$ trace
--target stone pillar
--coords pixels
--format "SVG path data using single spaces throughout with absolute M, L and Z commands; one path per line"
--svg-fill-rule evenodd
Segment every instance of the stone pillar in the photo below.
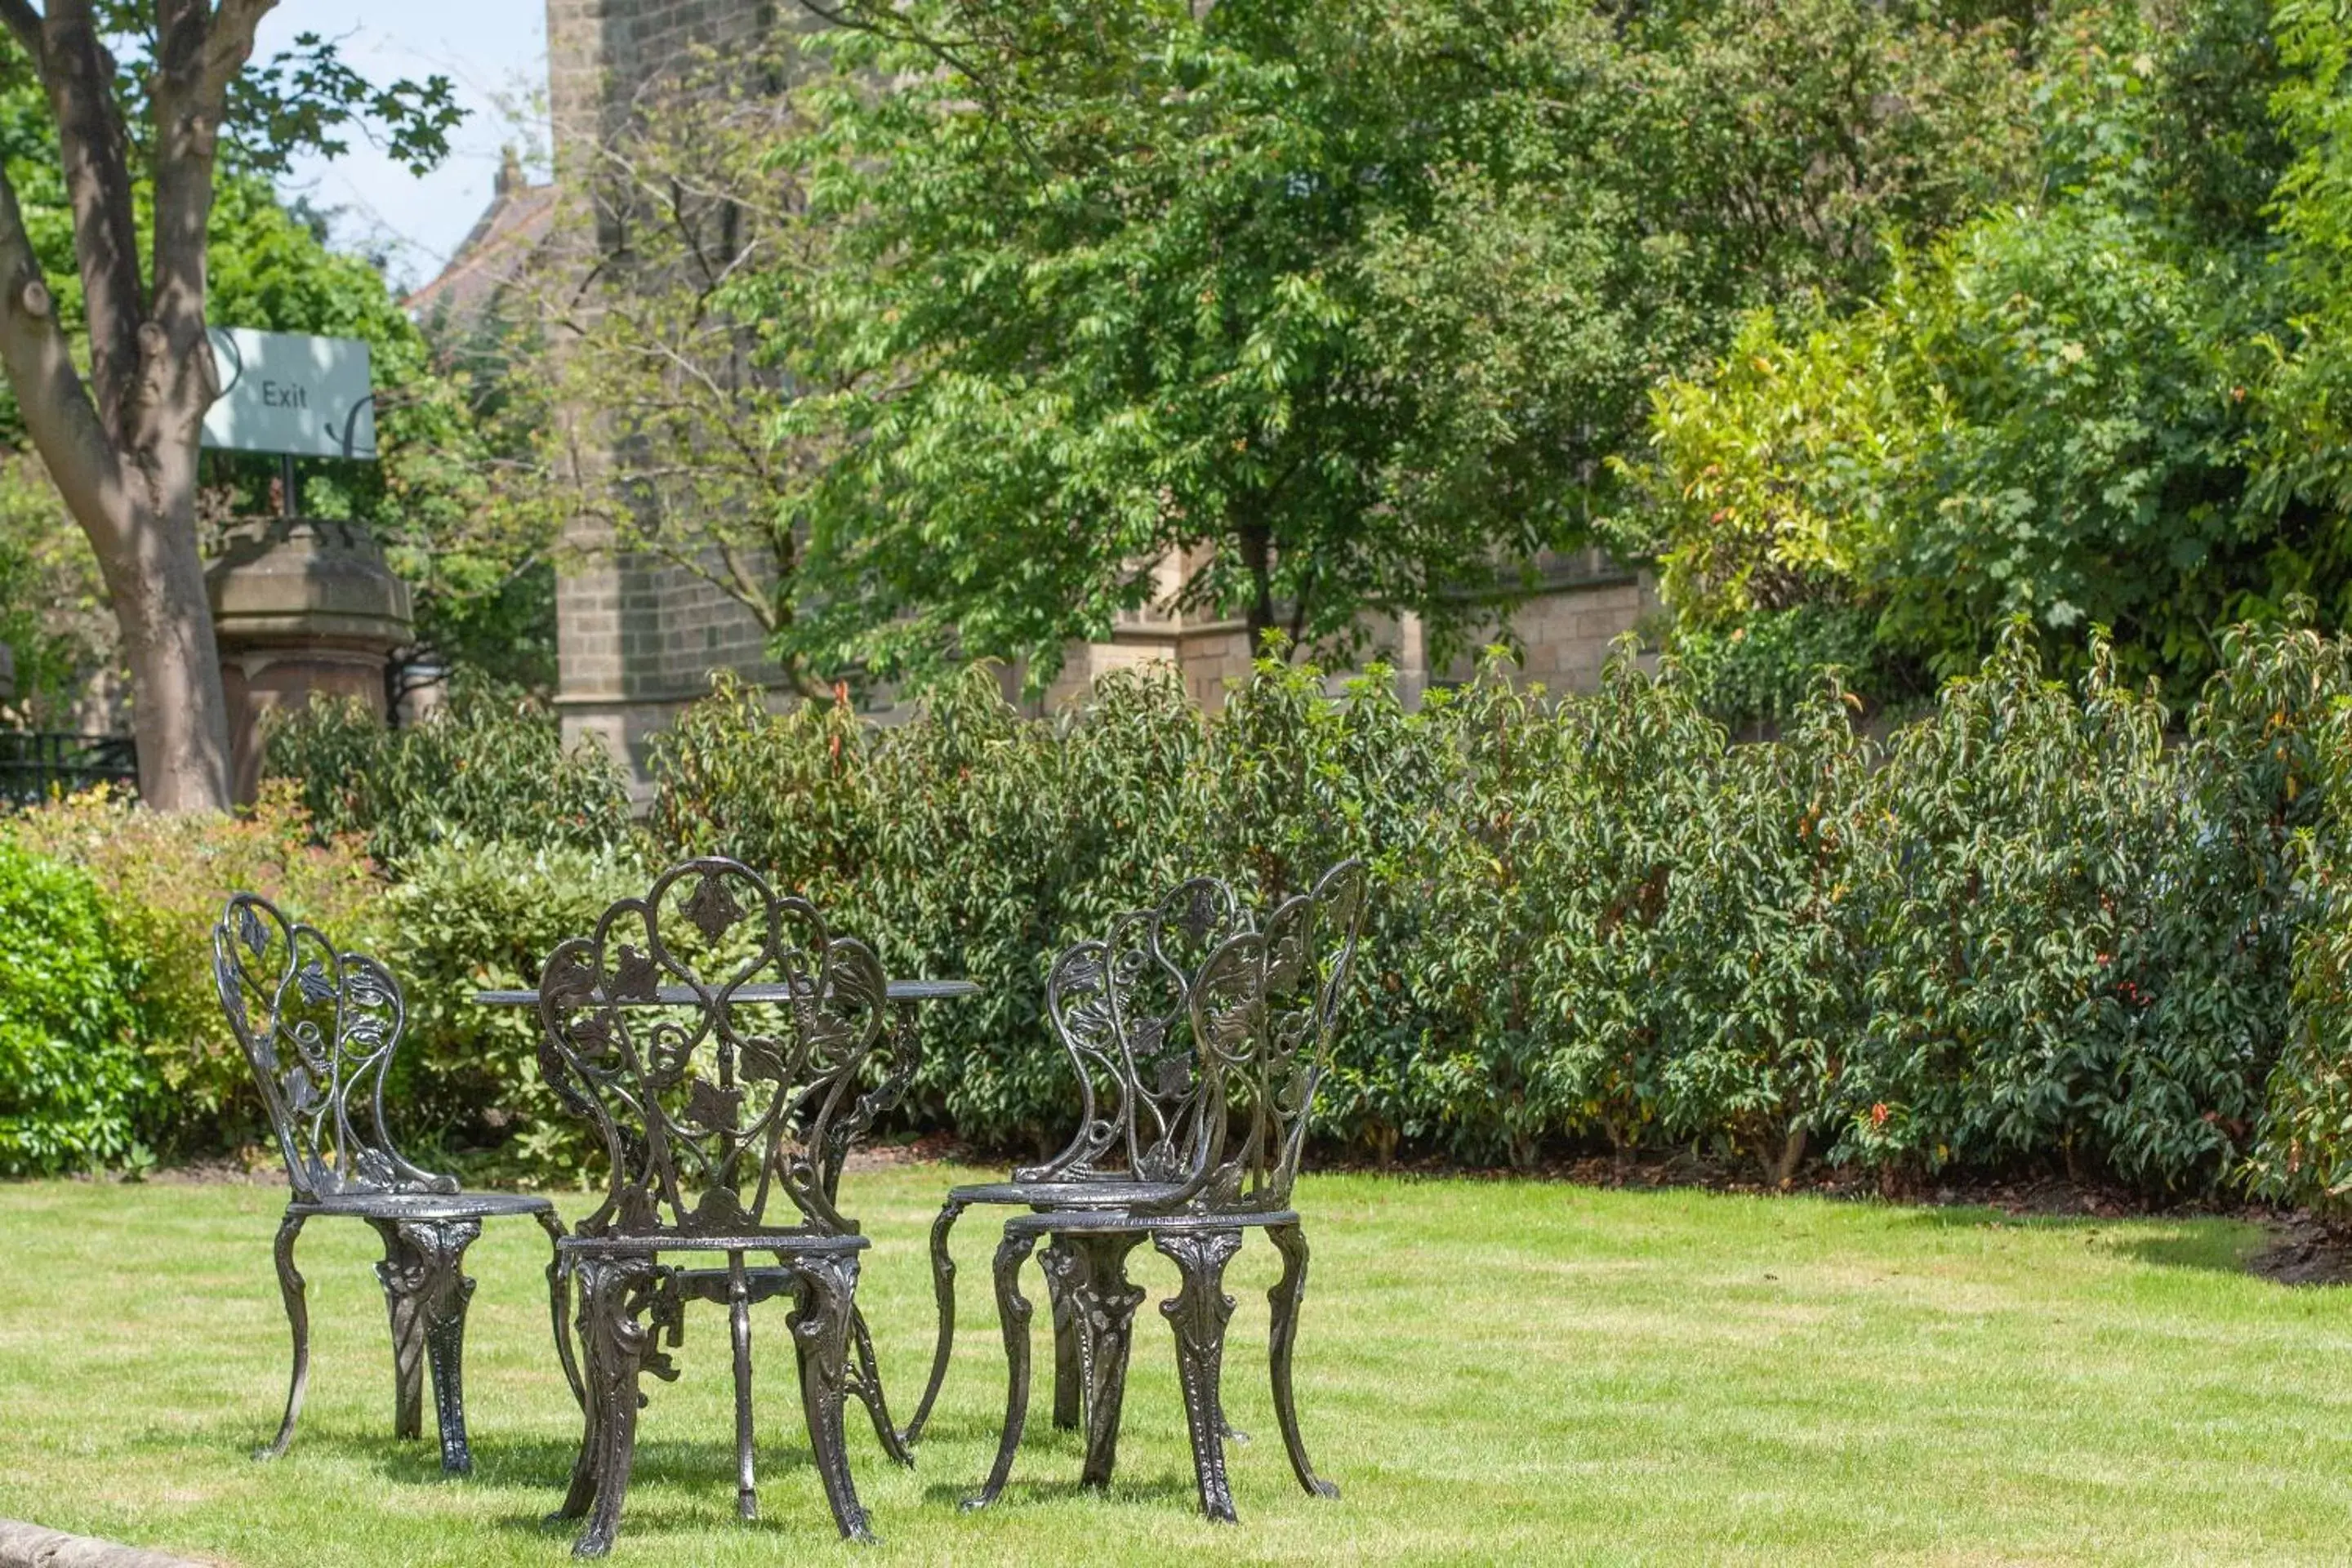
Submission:
M 220 653 L 230 728 L 233 797 L 242 804 L 257 793 L 262 719 L 274 709 L 302 707 L 315 692 L 360 698 L 380 719 L 385 712 L 385 672 L 390 652 L 414 640 L 410 589 L 386 567 L 380 551 L 362 525 L 340 521 L 277 518 L 250 521 L 233 526 L 205 575 Z

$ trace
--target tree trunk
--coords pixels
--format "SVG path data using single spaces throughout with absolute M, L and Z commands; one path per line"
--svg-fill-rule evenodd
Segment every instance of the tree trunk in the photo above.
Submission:
M 1252 594 L 1246 611 L 1247 644 L 1253 659 L 1267 654 L 1267 634 L 1274 628 L 1275 617 L 1271 589 L 1271 532 L 1263 523 L 1244 522 L 1238 528 L 1242 556 L 1252 581 Z
M 249 57 L 255 28 L 274 0 L 158 0 L 152 73 L 152 278 L 142 280 L 130 150 L 100 12 L 89 0 L 54 0 L 39 14 L 20 0 L 0 0 L 0 19 L 37 66 L 58 134 L 60 166 L 71 211 L 89 349 L 87 381 L 68 345 L 5 169 L 0 166 L 0 358 L 32 441 L 100 563 L 133 679 L 133 717 L 143 801 L 160 810 L 226 809 L 229 802 L 226 709 L 196 538 L 194 505 L 199 425 L 219 385 L 205 331 L 205 247 L 219 127 L 229 84 Z
M 145 805 L 165 812 L 226 809 L 229 799 L 227 715 L 215 638 L 196 541 L 192 460 L 188 483 L 158 486 L 173 491 L 160 508 L 124 496 L 123 514 L 107 531 L 116 539 L 104 542 L 91 531 L 133 682 L 132 723 L 137 748 L 141 797 Z
M 1808 1143 L 1808 1133 L 1801 1126 L 1787 1130 L 1780 1141 L 1780 1148 L 1778 1156 L 1766 1160 L 1767 1173 L 1772 1185 L 1778 1189 L 1785 1189 L 1790 1186 L 1805 1154 Z

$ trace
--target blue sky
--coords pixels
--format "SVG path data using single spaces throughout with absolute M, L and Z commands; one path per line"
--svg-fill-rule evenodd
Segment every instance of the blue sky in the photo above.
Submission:
M 453 138 L 452 155 L 440 168 L 420 180 L 358 137 L 342 159 L 306 161 L 285 184 L 285 191 L 337 212 L 333 237 L 340 247 L 387 254 L 394 284 L 413 287 L 435 275 L 488 204 L 503 142 L 544 149 L 545 127 L 534 120 L 545 82 L 544 0 L 286 0 L 264 20 L 254 58 L 262 62 L 306 30 L 339 40 L 346 59 L 373 80 L 448 75 L 471 114 Z

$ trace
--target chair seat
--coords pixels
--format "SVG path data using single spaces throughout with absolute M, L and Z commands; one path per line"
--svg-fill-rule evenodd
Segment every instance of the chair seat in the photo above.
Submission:
M 666 1232 L 569 1236 L 557 1244 L 565 1254 L 610 1257 L 645 1257 L 671 1252 L 781 1252 L 815 1255 L 860 1251 L 871 1247 L 870 1239 L 861 1234 L 838 1234 L 782 1229 L 770 1231 L 750 1231 L 729 1235 L 694 1235 Z
M 971 1184 L 951 1188 L 948 1201 L 964 1205 L 985 1205 L 1036 1207 L 1042 1209 L 1079 1209 L 1112 1208 L 1171 1200 L 1183 1191 L 1183 1183 L 1097 1180 L 1085 1182 L 1014 1182 Z
M 554 1204 L 548 1198 L 529 1194 L 497 1193 L 423 1194 L 338 1194 L 312 1201 L 298 1200 L 289 1204 L 288 1213 L 304 1215 L 347 1215 L 373 1219 L 448 1220 L 552 1213 Z
M 1040 1214 L 1018 1216 L 1007 1222 L 1006 1235 L 1038 1235 L 1065 1232 L 1086 1234 L 1127 1232 L 1142 1233 L 1198 1233 L 1280 1226 L 1297 1224 L 1300 1215 L 1292 1209 L 1220 1212 L 1188 1209 L 1168 1214 L 1135 1214 L 1123 1207 L 1106 1207 L 1080 1213 Z

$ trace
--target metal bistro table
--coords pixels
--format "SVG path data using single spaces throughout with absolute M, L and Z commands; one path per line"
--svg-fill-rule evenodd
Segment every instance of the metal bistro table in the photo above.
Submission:
M 835 1136 L 844 1147 L 899 1102 L 919 1062 L 919 1038 L 916 1025 L 917 1005 L 929 1001 L 959 999 L 977 995 L 982 987 L 970 980 L 887 981 L 884 994 L 895 1012 L 887 1072 L 882 1082 L 857 1100 L 843 1125 L 835 1128 Z M 860 1313 L 853 1310 L 852 1330 L 872 1381 L 859 1389 L 881 1443 L 894 1461 L 911 1466 L 912 1456 L 888 1415 L 868 1331 Z M 710 1001 L 744 1004 L 785 1002 L 793 999 L 793 985 L 765 982 L 712 993 Z M 692 986 L 659 985 L 650 997 L 624 999 L 630 1005 L 696 1005 L 705 1000 Z M 479 1005 L 497 1006 L 536 1006 L 541 998 L 537 989 L 497 989 L 478 991 L 473 999 Z

